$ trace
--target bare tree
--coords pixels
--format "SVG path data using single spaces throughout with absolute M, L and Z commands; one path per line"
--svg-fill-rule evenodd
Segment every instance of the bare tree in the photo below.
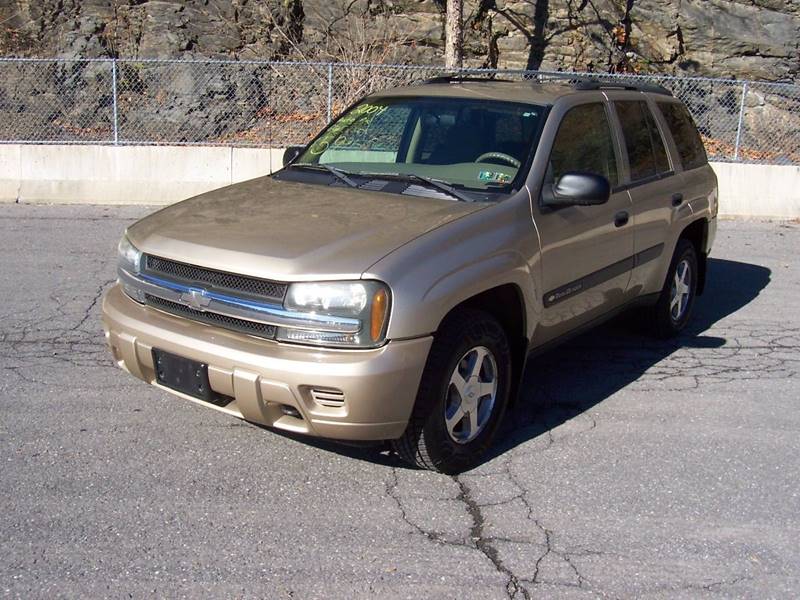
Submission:
M 393 20 L 395 14 L 385 6 L 361 0 L 330 0 L 325 3 L 319 3 L 304 7 L 305 17 L 325 26 L 319 30 L 306 32 L 301 36 L 292 36 L 279 12 L 266 5 L 266 13 L 272 33 L 283 42 L 286 58 L 308 61 L 330 62 L 336 64 L 335 78 L 332 82 L 331 112 L 333 117 L 363 95 L 377 89 L 404 84 L 415 72 L 401 70 L 388 72 L 377 65 L 399 62 L 403 56 L 403 50 L 410 43 L 407 37 L 398 32 Z M 324 90 L 329 85 L 327 68 L 314 67 L 309 71 L 317 79 L 319 87 Z M 318 104 L 317 109 L 323 115 L 327 108 L 327 94 L 311 95 L 309 103 Z M 287 96 L 286 105 L 295 102 L 291 98 L 297 91 L 290 86 L 283 86 L 279 91 Z M 293 77 L 290 73 L 282 69 L 275 72 L 276 77 Z
M 463 0 L 447 0 L 445 31 L 445 65 L 447 69 L 461 69 L 463 62 Z

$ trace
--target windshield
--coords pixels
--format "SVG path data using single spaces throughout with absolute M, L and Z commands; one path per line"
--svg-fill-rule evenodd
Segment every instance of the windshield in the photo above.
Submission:
M 415 176 L 444 182 L 455 187 L 485 191 L 510 188 L 532 150 L 543 112 L 540 106 L 497 101 L 464 99 L 445 97 L 385 97 L 368 99 L 353 107 L 335 121 L 312 142 L 293 164 L 298 165 L 325 165 L 350 175 L 389 174 Z

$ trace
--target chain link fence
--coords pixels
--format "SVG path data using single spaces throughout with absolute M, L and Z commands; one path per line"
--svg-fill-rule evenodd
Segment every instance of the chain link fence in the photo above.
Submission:
M 213 145 L 278 148 L 307 142 L 332 118 L 367 92 L 418 82 L 443 73 L 443 68 L 427 66 L 196 60 L 77 60 L 0 58 L 0 143 L 122 144 L 131 145 Z M 646 81 L 664 86 L 685 102 L 701 130 L 711 160 L 800 165 L 800 85 L 704 78 L 681 78 L 659 75 L 628 75 L 510 70 L 467 69 L 464 74 L 496 75 L 501 78 L 540 80 L 589 77 L 618 82 Z

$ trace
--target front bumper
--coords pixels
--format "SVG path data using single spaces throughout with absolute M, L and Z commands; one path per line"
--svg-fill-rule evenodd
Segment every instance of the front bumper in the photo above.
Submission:
M 208 364 L 210 386 L 215 392 L 233 398 L 223 408 L 163 387 L 171 393 L 246 420 L 284 430 L 321 437 L 346 440 L 374 440 L 393 439 L 402 435 L 411 413 L 432 340 L 430 336 L 410 340 L 392 341 L 380 348 L 369 350 L 343 350 L 312 348 L 263 340 L 175 316 L 138 304 L 123 293 L 118 284 L 103 297 L 102 319 L 107 341 L 118 365 L 140 379 L 157 386 L 152 352 L 155 348 Z M 342 391 L 345 400 L 339 407 L 319 404 L 311 391 L 316 389 Z M 296 409 L 300 417 L 287 414 L 286 406 Z

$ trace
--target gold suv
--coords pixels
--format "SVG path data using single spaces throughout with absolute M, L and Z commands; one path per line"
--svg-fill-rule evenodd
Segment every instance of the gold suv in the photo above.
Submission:
M 119 281 L 104 298 L 102 311 L 107 340 L 118 365 L 143 380 L 195 402 L 253 422 L 288 431 L 341 440 L 388 440 L 404 459 L 425 468 L 455 473 L 472 465 L 491 444 L 530 354 L 630 307 L 646 306 L 657 335 L 674 335 L 687 325 L 695 298 L 703 289 L 707 258 L 716 232 L 717 184 L 697 130 L 685 106 L 661 87 L 611 85 L 592 80 L 549 84 L 442 78 L 364 97 L 303 148 L 287 148 L 280 172 L 195 197 L 152 214 L 130 227 L 119 244 Z

